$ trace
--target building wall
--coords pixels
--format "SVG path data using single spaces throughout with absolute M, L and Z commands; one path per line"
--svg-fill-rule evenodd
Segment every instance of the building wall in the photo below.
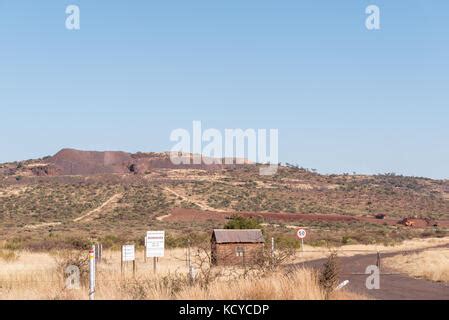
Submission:
M 212 241 L 212 261 L 214 265 L 250 265 L 256 263 L 258 259 L 260 259 L 263 253 L 264 243 L 234 243 L 218 244 Z M 243 252 L 237 249 L 243 249 Z M 238 250 L 239 256 L 237 253 Z

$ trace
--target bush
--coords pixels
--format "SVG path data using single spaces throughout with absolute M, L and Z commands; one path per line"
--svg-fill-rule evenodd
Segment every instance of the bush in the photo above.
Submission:
M 120 249 L 122 245 L 125 241 L 114 235 L 108 235 L 102 238 L 101 238 L 99 242 L 103 245 L 104 248 Z
M 169 233 L 166 234 L 165 243 L 167 248 L 184 248 L 188 246 L 190 239 L 190 245 L 193 247 L 201 246 L 205 243 L 210 244 L 210 234 L 206 233 L 194 232 L 185 235 L 181 235 L 177 236 Z
M 260 223 L 262 222 L 258 219 L 254 218 L 246 218 L 241 216 L 235 215 L 231 217 L 230 221 L 227 222 L 224 227 L 226 229 L 260 229 L 261 227 Z
M 299 249 L 300 247 L 300 241 L 295 237 L 283 235 L 279 235 L 275 237 L 275 244 L 276 248 L 283 249 Z
M 12 238 L 14 239 L 7 240 L 4 246 L 4 249 L 11 250 L 19 250 L 23 249 L 23 244 L 21 239 L 17 238 Z
M 19 254 L 14 251 L 8 250 L 1 250 L 0 248 L 0 260 L 3 260 L 7 262 L 12 262 L 18 260 L 19 256 Z
M 343 236 L 342 239 L 341 243 L 344 245 L 358 244 L 357 240 L 353 239 L 349 236 Z
M 319 278 L 319 282 L 320 286 L 325 293 L 326 300 L 328 299 L 331 293 L 334 291 L 338 284 L 340 268 L 339 267 L 337 254 L 335 252 L 331 253 L 323 267 Z

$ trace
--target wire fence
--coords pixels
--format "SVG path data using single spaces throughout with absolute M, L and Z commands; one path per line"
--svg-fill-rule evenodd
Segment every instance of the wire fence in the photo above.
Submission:
M 28 284 L 32 285 L 41 283 L 56 284 L 64 284 L 68 276 L 61 267 L 55 262 L 40 262 L 36 261 L 31 263 L 18 263 L 16 268 L 0 268 L 0 290 L 9 284 Z M 369 265 L 377 265 L 380 270 L 384 270 L 382 263 L 384 256 L 407 255 L 429 250 L 440 250 L 449 251 L 449 247 L 440 246 L 442 247 L 431 247 L 415 249 L 391 250 L 361 249 L 315 249 L 301 251 L 297 252 L 301 257 L 309 253 L 318 253 L 323 255 L 318 257 L 304 257 L 303 261 L 296 262 L 290 265 L 303 266 L 308 267 L 313 263 L 318 261 L 322 262 L 326 261 L 327 254 L 331 252 L 342 253 L 348 253 L 349 255 L 341 257 L 349 259 L 359 253 L 364 256 L 368 256 L 372 255 L 372 263 Z M 96 272 L 97 276 L 96 283 L 99 285 L 110 283 L 120 283 L 124 281 L 143 280 L 144 276 L 152 275 L 151 266 L 151 262 L 142 262 L 141 266 L 145 264 L 147 268 L 145 271 L 140 268 L 137 276 L 129 272 L 120 274 L 119 261 L 111 261 L 111 259 L 103 259 L 104 261 L 98 262 L 99 268 Z M 363 265 L 352 266 L 350 260 L 347 262 L 343 259 L 342 263 L 345 270 L 339 274 L 343 276 L 366 276 L 365 272 L 356 271 L 356 269 L 361 269 Z M 399 275 L 402 273 L 396 272 L 391 272 L 389 268 L 385 268 L 386 271 L 381 273 L 383 275 Z M 113 271 L 102 269 L 102 266 L 112 266 L 117 267 Z M 111 272 L 115 273 L 116 277 L 112 278 L 108 276 Z M 355 272 L 346 272 L 352 268 Z M 15 264 L 13 260 L 10 264 Z M 9 263 L 3 263 L 5 266 Z

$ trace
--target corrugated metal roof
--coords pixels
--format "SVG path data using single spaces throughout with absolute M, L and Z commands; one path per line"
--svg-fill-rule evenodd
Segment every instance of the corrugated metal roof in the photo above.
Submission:
M 217 243 L 259 243 L 264 242 L 263 235 L 260 229 L 213 229 L 213 233 Z

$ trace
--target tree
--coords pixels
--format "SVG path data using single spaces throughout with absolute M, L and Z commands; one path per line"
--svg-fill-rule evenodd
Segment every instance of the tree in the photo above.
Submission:
M 258 219 L 250 217 L 251 218 L 246 218 L 241 216 L 235 215 L 233 215 L 230 220 L 225 224 L 224 228 L 227 229 L 260 229 L 261 227 L 260 222 Z

